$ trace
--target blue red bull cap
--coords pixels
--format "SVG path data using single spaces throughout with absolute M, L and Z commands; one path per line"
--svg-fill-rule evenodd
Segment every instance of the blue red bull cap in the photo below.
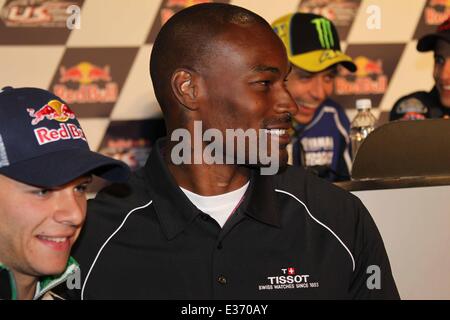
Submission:
M 5 87 L 0 92 L 0 173 L 12 179 L 31 185 L 42 187 L 55 187 L 63 185 L 86 174 L 93 174 L 113 182 L 125 182 L 130 173 L 128 166 L 122 162 L 91 151 L 84 133 L 75 115 L 68 105 L 61 99 L 48 91 L 36 88 L 19 88 Z

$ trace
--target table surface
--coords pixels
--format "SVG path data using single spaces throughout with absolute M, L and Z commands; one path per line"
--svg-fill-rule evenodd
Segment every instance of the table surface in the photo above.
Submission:
M 394 189 L 409 188 L 418 187 L 441 186 L 450 185 L 450 176 L 424 176 L 422 177 L 407 177 L 384 179 L 353 180 L 333 183 L 336 185 L 348 191 L 378 190 L 383 189 Z

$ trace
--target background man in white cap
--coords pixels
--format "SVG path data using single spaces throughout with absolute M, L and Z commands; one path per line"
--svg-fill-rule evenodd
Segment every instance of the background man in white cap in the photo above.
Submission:
M 130 171 L 124 163 L 103 156 L 90 150 L 83 132 L 74 114 L 63 100 L 47 91 L 35 88 L 16 88 L 6 87 L 0 93 L 0 299 L 49 299 L 60 298 L 59 293 L 67 290 L 66 282 L 70 276 L 79 271 L 78 264 L 70 255 L 71 247 L 76 240 L 85 220 L 86 210 L 86 189 L 91 180 L 93 174 L 114 182 L 126 181 Z
M 356 67 L 351 58 L 341 51 L 339 37 L 336 29 L 331 21 L 322 16 L 306 13 L 296 13 L 286 15 L 273 22 L 272 26 L 284 43 L 293 69 L 288 78 L 287 87 L 298 107 L 298 111 L 294 118 L 296 122 L 293 144 L 293 165 L 302 165 L 313 169 L 318 175 L 331 181 L 348 180 L 351 164 L 349 137 L 349 121 L 342 107 L 334 101 L 329 98 L 334 89 L 334 79 L 338 71 L 338 64 L 352 72 L 356 71 Z

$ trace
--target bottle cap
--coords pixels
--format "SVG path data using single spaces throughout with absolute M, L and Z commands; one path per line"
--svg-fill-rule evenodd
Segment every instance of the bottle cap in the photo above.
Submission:
M 359 99 L 357 100 L 356 101 L 356 109 L 359 110 L 363 110 L 370 109 L 372 107 L 371 100 L 369 99 Z

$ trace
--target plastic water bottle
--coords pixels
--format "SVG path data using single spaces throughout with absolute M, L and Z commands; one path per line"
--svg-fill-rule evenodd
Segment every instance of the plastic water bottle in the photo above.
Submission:
M 352 159 L 354 159 L 361 144 L 374 129 L 375 127 L 376 120 L 375 116 L 371 112 L 371 107 L 372 107 L 370 99 L 358 99 L 356 102 L 357 113 L 350 125 L 350 136 L 352 147 Z

